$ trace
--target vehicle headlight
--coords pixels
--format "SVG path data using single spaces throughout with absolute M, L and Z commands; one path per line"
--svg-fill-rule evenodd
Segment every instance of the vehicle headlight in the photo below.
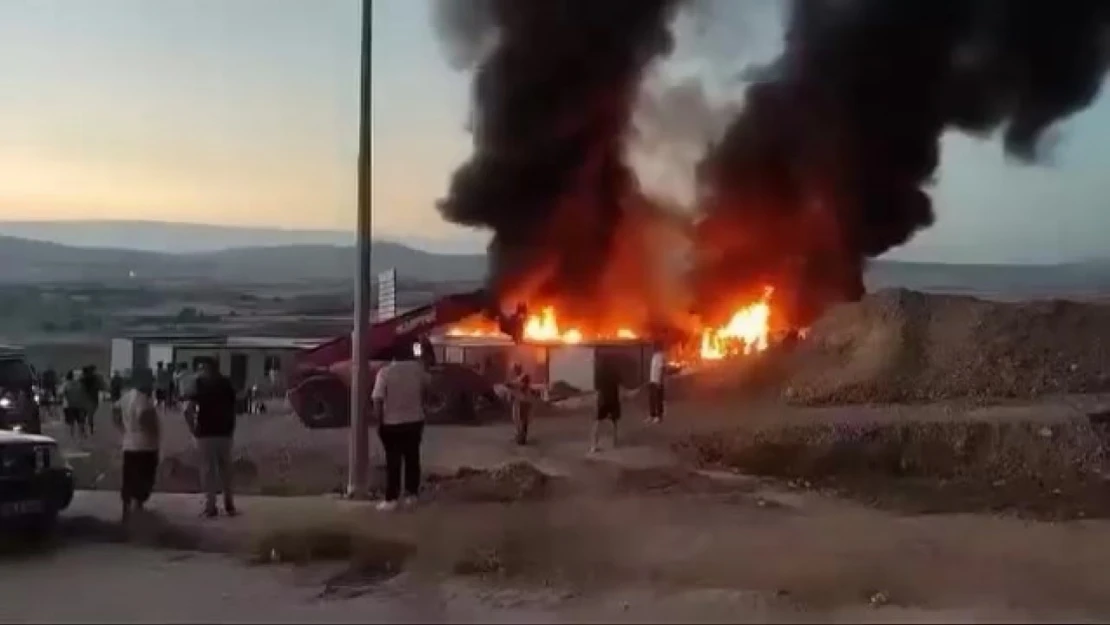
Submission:
M 13 399 L 9 396 L 0 397 L 0 409 L 10 409 L 13 405 Z

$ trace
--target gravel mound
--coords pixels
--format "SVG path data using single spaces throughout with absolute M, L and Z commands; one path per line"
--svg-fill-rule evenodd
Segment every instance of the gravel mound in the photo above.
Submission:
M 675 444 L 677 453 L 697 464 L 783 480 L 792 487 L 825 491 L 862 500 L 869 504 L 913 513 L 1006 512 L 1042 519 L 1110 518 L 1106 432 L 1084 419 L 1049 424 L 1035 421 L 969 420 L 960 421 L 868 423 L 823 423 L 695 434 Z
M 922 402 L 961 398 L 1028 398 L 1046 395 L 1110 391 L 1110 306 L 1057 300 L 1014 303 L 991 302 L 963 296 L 937 295 L 892 288 L 867 296 L 860 302 L 834 308 L 811 328 L 810 335 L 791 354 L 782 394 L 790 401 L 805 404 Z
M 733 468 L 755 475 L 815 480 L 830 476 L 871 475 L 949 479 L 968 477 L 984 480 L 1015 479 L 1062 480 L 1079 474 L 1100 475 L 1106 468 L 1105 438 L 1084 419 L 1057 423 L 968 419 L 956 421 L 871 423 L 821 423 L 695 434 L 676 444 L 676 451 L 701 465 Z

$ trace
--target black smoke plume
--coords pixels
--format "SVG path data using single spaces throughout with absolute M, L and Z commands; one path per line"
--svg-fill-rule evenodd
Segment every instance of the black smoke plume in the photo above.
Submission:
M 624 161 L 624 145 L 642 74 L 651 61 L 669 52 L 673 44 L 669 26 L 679 0 L 440 0 L 435 22 L 459 66 L 475 65 L 472 114 L 473 155 L 453 176 L 447 196 L 438 207 L 445 218 L 457 224 L 492 229 L 490 284 L 500 294 L 527 288 L 535 295 L 585 293 L 604 265 L 629 198 L 638 194 L 637 182 Z
M 931 224 L 935 216 L 926 190 L 939 163 L 940 137 L 947 128 L 985 134 L 999 130 L 1008 153 L 1032 160 L 1043 132 L 1089 105 L 1098 94 L 1107 68 L 1107 37 L 1110 3 L 1103 0 L 794 0 L 787 28 L 784 51 L 778 61 L 763 69 L 747 93 L 744 110 L 699 166 L 699 184 L 703 191 L 696 287 L 705 312 L 712 315 L 719 293 L 757 289 L 764 282 L 789 286 L 793 322 L 805 325 L 831 301 L 857 299 L 863 292 L 863 272 L 866 261 L 908 241 L 915 232 Z

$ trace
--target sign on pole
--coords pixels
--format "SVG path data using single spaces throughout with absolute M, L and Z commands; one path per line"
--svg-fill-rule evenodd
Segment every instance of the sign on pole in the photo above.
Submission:
M 377 321 L 383 321 L 397 316 L 396 293 L 397 272 L 395 268 L 379 273 L 377 277 L 378 283 Z

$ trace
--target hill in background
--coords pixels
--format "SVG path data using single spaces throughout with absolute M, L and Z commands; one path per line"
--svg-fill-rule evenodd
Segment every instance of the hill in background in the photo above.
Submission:
M 125 282 L 133 271 L 136 279 L 251 284 L 328 283 L 352 281 L 356 258 L 347 233 L 328 231 L 301 231 L 144 222 L 0 222 L 0 234 L 22 233 L 44 241 L 14 236 L 0 236 L 0 283 L 33 283 L 82 281 Z M 923 291 L 959 293 L 1012 299 L 1051 296 L 1093 296 L 1110 291 L 1110 263 L 1099 261 L 1061 265 L 964 265 L 879 260 L 873 263 L 867 275 L 869 288 L 903 287 Z M 406 281 L 472 283 L 483 278 L 486 268 L 485 255 L 433 253 L 391 241 L 376 241 L 371 251 L 374 271 L 395 268 Z M 162 242 L 166 251 L 208 246 L 209 250 L 175 253 L 146 249 Z M 113 242 L 120 244 L 116 248 L 101 245 Z M 61 244 L 79 240 L 83 245 Z
M 118 249 L 76 247 L 4 236 L 0 236 L 0 282 L 13 283 L 71 282 L 76 281 L 114 282 L 128 280 L 133 275 L 138 280 L 186 280 L 256 284 L 274 284 L 329 281 L 351 281 L 355 266 L 355 252 L 352 246 L 294 245 L 275 247 L 238 248 L 206 253 L 174 254 Z M 480 255 L 437 255 L 390 242 L 376 242 L 372 248 L 372 265 L 377 271 L 395 267 L 404 277 L 420 281 L 472 281 L 480 278 L 485 272 L 485 257 Z
M 237 227 L 202 224 L 131 220 L 63 220 L 59 221 L 0 221 L 0 235 L 61 244 L 76 247 L 123 249 L 178 254 L 212 252 L 244 247 L 329 246 L 349 247 L 355 243 L 354 232 L 350 230 L 298 230 L 275 228 Z M 480 232 L 463 231 L 462 236 L 444 238 L 409 236 L 397 239 L 384 236 L 382 240 L 440 254 L 476 254 L 484 250 L 485 238 Z

